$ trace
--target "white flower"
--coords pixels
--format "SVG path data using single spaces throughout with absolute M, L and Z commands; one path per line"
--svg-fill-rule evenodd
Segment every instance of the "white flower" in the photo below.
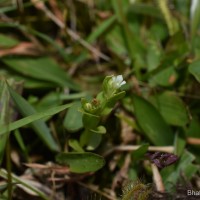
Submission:
M 119 76 L 113 76 L 111 80 L 112 82 L 112 84 L 115 89 L 119 89 L 122 85 L 126 84 L 126 81 L 123 80 L 123 76 L 121 75 L 117 75 Z

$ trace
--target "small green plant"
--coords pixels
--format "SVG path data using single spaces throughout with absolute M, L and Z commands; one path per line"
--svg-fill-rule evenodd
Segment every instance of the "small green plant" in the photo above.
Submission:
M 85 148 L 88 151 L 92 151 L 96 149 L 100 145 L 102 138 L 102 134 L 106 133 L 105 126 L 99 125 L 102 117 L 108 115 L 112 110 L 114 106 L 118 100 L 124 97 L 126 91 L 120 91 L 121 86 L 127 83 L 123 79 L 122 75 L 117 76 L 108 76 L 104 79 L 103 83 L 102 92 L 98 93 L 97 97 L 89 101 L 84 98 L 82 98 L 81 102 L 83 107 L 79 110 L 83 113 L 82 118 L 84 129 L 80 137 L 80 141 L 73 139 L 69 139 L 69 145 L 73 148 L 74 152 L 67 152 L 59 153 L 56 158 L 57 162 L 61 164 L 69 166 L 72 172 L 80 173 L 91 172 L 96 171 L 103 167 L 105 163 L 104 158 L 97 154 L 89 152 L 85 152 Z
M 117 75 L 119 76 L 108 76 L 104 79 L 103 84 L 102 91 L 98 94 L 96 98 L 94 98 L 90 101 L 89 101 L 84 98 L 83 97 L 81 101 L 82 105 L 83 118 L 82 116 L 83 123 L 85 130 L 81 136 L 80 142 L 82 146 L 87 146 L 87 150 L 94 150 L 100 143 L 102 134 L 106 133 L 106 128 L 100 125 L 99 125 L 101 118 L 102 117 L 109 114 L 118 100 L 124 97 L 125 93 L 125 91 L 120 91 L 121 86 L 125 84 L 126 83 L 123 79 L 122 75 Z

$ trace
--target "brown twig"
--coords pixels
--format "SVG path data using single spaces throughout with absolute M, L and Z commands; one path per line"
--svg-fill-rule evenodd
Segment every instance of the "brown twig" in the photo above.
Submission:
M 162 178 L 159 171 L 157 166 L 156 165 L 152 163 L 151 166 L 153 174 L 153 180 L 155 184 L 156 188 L 158 192 L 165 192 L 165 188 L 163 183 Z
M 188 144 L 195 145 L 200 145 L 200 138 L 198 138 L 188 137 L 186 140 Z
M 109 155 L 115 151 L 132 151 L 136 150 L 142 146 L 140 145 L 119 145 L 121 146 L 117 146 L 112 148 L 105 152 L 103 156 L 107 156 Z M 172 146 L 149 146 L 148 149 L 150 151 L 158 151 L 170 153 L 174 152 L 174 147 Z

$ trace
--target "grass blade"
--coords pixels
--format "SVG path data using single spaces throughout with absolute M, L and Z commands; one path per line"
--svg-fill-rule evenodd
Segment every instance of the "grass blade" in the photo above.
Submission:
M 8 125 L 2 125 L 1 127 L 0 134 L 5 134 L 6 131 L 11 131 L 21 127 L 30 123 L 32 123 L 31 125 L 32 127 L 38 135 L 45 143 L 51 150 L 57 151 L 60 149 L 59 148 L 52 136 L 47 126 L 41 119 L 48 116 L 53 115 L 71 106 L 71 104 L 68 104 L 61 106 L 49 109 L 42 112 L 37 113 L 33 107 L 22 97 L 18 94 L 10 87 L 8 87 L 9 89 L 10 94 L 12 98 L 20 112 L 25 118 L 22 119 L 14 122 Z
M 35 59 L 29 58 L 3 58 L 2 61 L 12 69 L 25 76 L 33 78 L 39 80 L 47 81 L 50 82 L 55 83 L 62 87 L 68 87 L 75 90 L 79 90 L 79 88 L 72 80 L 67 74 L 64 70 L 62 70 L 58 64 L 52 59 L 49 57 L 44 57 Z

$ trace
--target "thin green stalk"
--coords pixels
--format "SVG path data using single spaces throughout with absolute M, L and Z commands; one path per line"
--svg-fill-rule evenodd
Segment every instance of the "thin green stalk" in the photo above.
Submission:
M 11 160 L 10 156 L 11 152 L 10 147 L 10 142 L 8 138 L 6 146 L 6 163 L 7 173 L 8 171 L 7 175 L 8 189 L 8 200 L 12 200 L 12 188 L 13 190 L 12 185 L 12 180 L 11 169 L 12 171 L 11 167 L 12 168 L 11 164 Z

